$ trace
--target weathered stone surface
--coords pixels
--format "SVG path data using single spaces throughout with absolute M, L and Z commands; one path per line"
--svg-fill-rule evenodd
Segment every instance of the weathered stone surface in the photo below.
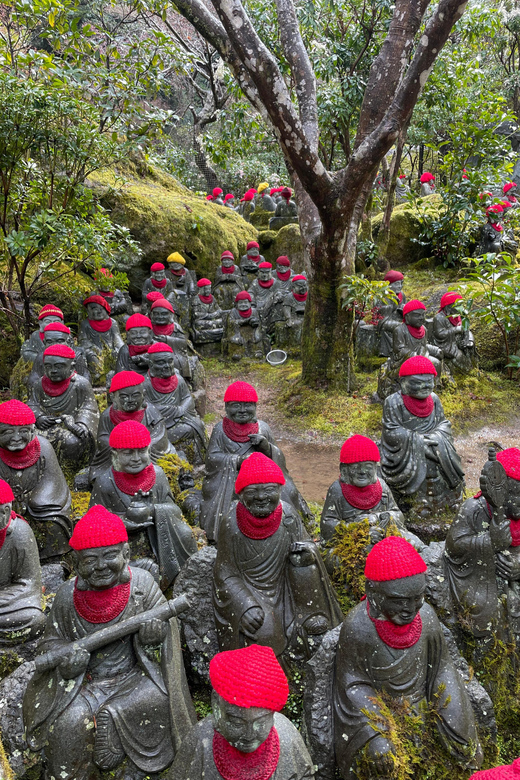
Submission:
M 15 777 L 22 777 L 29 768 L 41 763 L 40 756 L 28 750 L 24 735 L 24 730 L 22 718 L 22 702 L 28 683 L 34 672 L 34 661 L 24 663 L 0 683 L 0 731 L 3 743 L 10 765 Z
M 390 226 L 390 235 L 387 247 L 385 251 L 385 258 L 391 268 L 401 267 L 415 262 L 428 255 L 428 248 L 414 242 L 419 236 L 420 226 L 417 214 L 413 206 L 407 203 L 394 206 Z M 427 201 L 423 201 L 423 209 L 435 212 L 439 211 L 440 195 L 434 195 L 429 197 Z M 374 239 L 376 243 L 383 219 L 383 211 L 372 219 L 372 227 Z
M 263 254 L 266 260 L 274 265 L 277 257 L 284 255 L 288 256 L 291 262 L 291 266 L 295 272 L 299 273 L 304 270 L 303 253 L 303 246 L 301 237 L 299 224 L 290 224 L 277 231 L 268 230 L 260 232 L 258 239 L 261 249 L 261 254 Z

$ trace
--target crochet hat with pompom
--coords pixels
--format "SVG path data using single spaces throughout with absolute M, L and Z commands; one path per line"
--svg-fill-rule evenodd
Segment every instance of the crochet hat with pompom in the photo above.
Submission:
M 389 536 L 376 544 L 368 554 L 366 561 L 364 574 L 368 580 L 381 582 L 399 579 L 427 572 L 427 567 L 424 561 L 412 545 L 405 539 L 401 537 Z
M 288 682 L 272 648 L 253 644 L 243 648 L 221 652 L 214 656 L 209 665 L 209 672 L 211 684 L 217 694 L 230 703 L 245 708 L 256 707 L 279 711 L 285 706 L 289 693 Z
M 71 548 L 77 551 L 82 550 L 110 546 L 128 541 L 128 535 L 124 524 L 119 516 L 110 512 L 104 507 L 100 505 L 94 505 L 88 511 L 77 523 L 69 543 Z

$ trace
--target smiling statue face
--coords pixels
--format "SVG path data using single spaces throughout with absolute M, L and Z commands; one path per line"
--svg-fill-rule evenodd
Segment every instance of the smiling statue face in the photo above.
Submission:
M 372 461 L 367 461 L 350 464 L 340 464 L 340 471 L 341 479 L 344 483 L 353 485 L 357 487 L 365 487 L 376 482 L 377 478 L 377 464 Z
M 151 344 L 153 340 L 153 336 L 151 328 L 146 327 L 138 327 L 130 328 L 127 333 L 127 343 L 134 346 L 138 346 L 142 345 Z
M 221 259 L 221 265 L 224 267 L 228 268 L 235 264 L 233 258 L 227 257 L 225 257 Z
M 390 289 L 394 291 L 396 294 L 401 292 L 403 288 L 404 282 L 404 280 L 397 280 L 389 285 Z
M 142 448 L 114 449 L 111 452 L 113 470 L 131 474 L 138 474 L 145 468 L 151 464 L 150 446 Z
M 61 322 L 61 318 L 54 315 L 50 315 L 45 317 L 44 317 L 40 320 L 39 321 L 39 332 L 43 332 L 46 326 L 54 322 Z
M 143 384 L 120 389 L 111 394 L 112 402 L 113 406 L 116 411 L 133 412 L 142 408 L 144 400 L 144 389 Z
M 128 542 L 109 546 L 73 551 L 74 566 L 78 575 L 87 585 L 90 590 L 104 590 L 110 588 L 129 580 L 127 567 L 130 556 Z
M 292 283 L 292 290 L 297 294 L 304 295 L 308 290 L 308 284 L 307 280 L 297 280 Z
M 174 374 L 174 357 L 173 353 L 165 352 L 161 352 L 157 353 L 153 353 L 149 356 L 150 360 L 149 365 L 149 372 L 152 377 L 168 378 Z
M 249 708 L 240 707 L 230 703 L 213 691 L 212 696 L 212 705 L 214 726 L 215 730 L 221 734 L 228 743 L 238 750 L 244 753 L 251 753 L 258 749 L 267 738 L 274 724 L 274 710 L 253 707 Z
M 277 263 L 276 264 L 276 271 L 280 273 L 285 273 L 289 271 L 290 271 L 290 266 L 281 265 Z
M 151 278 L 157 281 L 161 281 L 166 278 L 166 274 L 165 269 L 155 271 L 151 272 Z
M 240 402 L 229 402 L 225 404 L 225 410 L 226 416 L 234 422 L 242 424 L 256 422 L 256 403 L 248 402 Z
M 172 312 L 167 309 L 163 307 L 157 307 L 153 309 L 152 308 L 150 318 L 153 325 L 166 325 L 170 324 L 174 322 L 174 316 Z
M 259 483 L 247 486 L 241 491 L 239 496 L 240 500 L 244 505 L 254 516 L 259 518 L 266 517 L 273 513 L 277 507 L 280 501 L 282 485 L 275 483 Z
M 18 426 L 4 425 L 0 425 L 0 447 L 8 450 L 12 452 L 18 452 L 24 449 L 34 437 L 35 431 L 35 425 Z
M 59 382 L 63 381 L 71 376 L 73 372 L 73 360 L 53 355 L 44 356 L 44 370 L 47 377 L 53 382 Z
M 421 400 L 423 400 L 429 396 L 433 391 L 434 387 L 434 381 L 435 377 L 431 374 L 420 374 L 416 375 L 401 377 L 400 380 L 402 394 Z
M 259 256 L 260 253 L 258 248 L 254 247 L 253 247 L 248 250 L 247 251 L 247 256 L 251 259 L 255 261 Z
M 87 316 L 89 320 L 97 321 L 101 321 L 109 318 L 109 315 L 106 309 L 101 305 L 94 302 L 87 304 Z
M 55 344 L 66 344 L 73 348 L 73 341 L 71 337 L 67 334 L 61 331 L 48 331 L 44 333 L 43 343 L 44 349 Z
M 198 288 L 199 294 L 201 296 L 207 296 L 211 295 L 211 291 L 212 289 L 211 285 L 205 285 Z
M 260 268 L 258 272 L 258 279 L 262 281 L 267 281 L 271 279 L 272 277 L 272 273 L 271 269 L 265 268 Z
M 407 313 L 405 317 L 405 324 L 418 328 L 425 324 L 424 323 L 426 318 L 426 313 L 424 309 L 416 309 Z
M 236 304 L 237 309 L 240 311 L 248 311 L 251 307 L 251 301 L 250 301 L 246 299 L 240 299 Z
M 397 625 L 406 625 L 412 622 L 423 605 L 426 588 L 426 578 L 424 573 L 385 582 L 366 581 L 366 592 L 370 608 L 371 618 L 387 620 Z

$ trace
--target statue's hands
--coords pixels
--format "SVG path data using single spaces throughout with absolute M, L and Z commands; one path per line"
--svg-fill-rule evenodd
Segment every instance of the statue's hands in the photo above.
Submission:
M 505 471 L 501 465 L 496 461 L 487 461 L 482 470 L 480 477 L 480 487 L 483 495 L 490 506 L 494 509 L 504 508 L 507 500 L 507 480 Z
M 520 561 L 516 556 L 512 556 L 503 552 L 498 552 L 495 558 L 496 570 L 499 576 L 503 579 L 511 581 L 516 581 L 520 580 Z
M 153 517 L 152 512 L 152 506 L 147 500 L 150 494 L 139 490 L 132 498 L 131 502 L 126 511 L 125 516 L 126 519 L 129 523 L 137 525 L 147 522 L 152 521 Z
M 240 622 L 241 629 L 243 633 L 251 635 L 256 633 L 256 632 L 263 624 L 265 617 L 265 613 L 261 607 L 250 607 L 244 614 Z
M 142 624 L 139 629 L 139 639 L 143 645 L 159 645 L 165 639 L 167 631 L 167 626 L 166 622 L 159 619 L 151 619 Z
M 74 417 L 70 415 L 62 415 L 62 421 L 65 427 L 78 438 L 84 438 L 88 436 L 88 430 L 84 423 L 75 423 Z
M 425 456 L 430 459 L 434 461 L 439 462 L 438 448 L 438 442 L 435 437 L 428 434 L 425 434 L 423 437 L 425 444 Z
M 371 525 L 369 530 L 370 542 L 371 544 L 375 545 L 385 537 L 385 531 L 380 526 L 376 525 Z
M 37 427 L 42 430 L 46 430 L 53 426 L 56 422 L 56 418 L 51 416 L 43 415 L 38 418 L 37 423 Z
M 392 776 L 395 764 L 394 759 L 394 745 L 380 734 L 369 741 L 367 749 L 367 757 L 374 769 L 374 773 L 378 776 Z
M 264 435 L 260 434 L 250 434 L 249 439 L 251 443 L 256 450 L 263 453 L 268 457 L 272 456 L 271 455 L 271 447 L 270 443 Z
M 58 669 L 63 679 L 72 679 L 84 673 L 88 665 L 90 658 L 90 654 L 87 650 L 80 648 L 73 648 L 66 658 L 58 665 Z
M 156 341 L 165 342 L 167 341 L 167 337 L 164 335 L 155 335 L 154 333 L 154 340 Z

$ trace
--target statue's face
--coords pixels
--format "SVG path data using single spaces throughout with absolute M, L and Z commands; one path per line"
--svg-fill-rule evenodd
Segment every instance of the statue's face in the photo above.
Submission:
M 87 315 L 88 319 L 96 321 L 101 321 L 109 318 L 109 315 L 107 311 L 101 304 L 95 303 L 88 303 L 86 309 L 87 307 Z
M 114 545 L 103 547 L 74 551 L 73 556 L 74 566 L 78 575 L 87 585 L 90 590 L 104 590 L 118 585 L 126 578 L 128 562 L 130 558 L 130 550 L 127 542 Z
M 151 278 L 157 281 L 161 281 L 165 279 L 166 278 L 166 274 L 165 269 L 160 270 L 151 272 Z
M 367 461 L 350 464 L 340 464 L 340 470 L 341 480 L 345 483 L 353 485 L 357 487 L 365 487 L 376 482 L 377 478 L 377 464 L 372 461 Z
M 44 348 L 56 344 L 66 344 L 72 346 L 69 342 L 73 340 L 66 333 L 59 331 L 49 331 L 44 334 L 43 342 Z
M 367 597 L 370 607 L 370 613 L 372 617 L 387 620 L 397 625 L 407 625 L 413 621 L 423 604 L 426 587 L 426 579 L 425 574 L 418 574 L 413 576 L 385 582 L 379 582 L 367 581 L 366 586 Z
M 406 324 L 418 328 L 425 324 L 426 314 L 425 310 L 421 309 L 416 309 L 406 314 L 405 319 Z
M 277 272 L 282 273 L 284 273 L 291 270 L 290 267 L 290 266 L 281 265 L 277 263 L 276 264 L 276 268 Z
M 236 304 L 237 309 L 240 311 L 248 311 L 251 307 L 251 301 L 250 301 L 246 299 L 240 299 Z
M 292 287 L 293 291 L 297 294 L 305 294 L 308 290 L 308 282 L 305 280 L 297 280 L 292 283 Z
M 174 374 L 175 367 L 174 364 L 174 356 L 172 353 L 164 352 L 154 353 L 150 355 L 149 372 L 152 377 L 168 378 Z
M 12 502 L 0 505 L 0 531 L 6 528 L 10 518 L 12 509 Z
M 123 388 L 112 393 L 112 402 L 113 406 L 116 411 L 133 412 L 142 408 L 144 401 L 144 384 Z
M 259 518 L 266 517 L 274 512 L 280 501 L 282 485 L 276 483 L 260 483 L 247 486 L 241 491 L 239 496 L 240 500 L 249 511 L 255 516 Z
M 174 271 L 178 271 L 185 267 L 182 265 L 184 264 L 176 262 L 172 262 L 170 266 Z
M 127 343 L 131 345 L 136 346 L 142 345 L 151 344 L 153 340 L 152 330 L 145 326 L 143 327 L 138 327 L 130 328 L 127 333 Z
M 247 250 L 247 256 L 251 259 L 255 260 L 259 257 L 260 253 L 258 248 L 254 247 Z
M 431 374 L 420 374 L 422 375 L 417 375 L 402 377 L 400 379 L 402 394 L 410 396 L 417 399 L 423 400 L 433 393 L 434 385 L 434 376 Z
M 52 355 L 44 356 L 44 370 L 47 377 L 53 382 L 60 382 L 69 378 L 72 374 L 74 369 L 73 365 L 74 361 L 63 357 Z
M 256 421 L 256 403 L 248 402 L 229 402 L 225 404 L 225 410 L 226 416 L 234 422 L 242 424 L 254 422 Z
M 34 437 L 35 433 L 35 425 L 30 425 L 22 426 L 6 425 L 2 424 L 0 427 L 0 447 L 8 450 L 12 452 L 18 452 L 24 449 Z
M 55 322 L 61 322 L 61 318 L 58 317 L 54 315 L 49 315 L 39 320 L 39 332 L 43 332 L 45 327 L 49 324 Z
M 212 289 L 211 285 L 205 285 L 198 288 L 198 294 L 202 296 L 207 296 L 211 295 L 211 291 Z
M 228 268 L 234 265 L 234 261 L 233 259 L 228 257 L 225 257 L 221 259 L 221 265 L 224 267 Z
M 264 269 L 260 268 L 258 272 L 258 279 L 262 281 L 267 281 L 271 279 L 272 277 L 272 273 L 271 269 Z
M 456 316 L 458 315 L 458 312 L 455 307 L 455 304 L 449 304 L 443 308 L 443 312 L 447 317 Z
M 506 513 L 507 517 L 516 520 L 520 520 L 520 481 L 507 477 L 507 484 L 508 489 L 507 496 L 507 502 Z
M 394 291 L 395 293 L 399 293 L 403 290 L 404 280 L 397 280 L 389 285 L 390 289 Z
M 212 706 L 214 726 L 215 730 L 223 736 L 226 741 L 239 751 L 245 753 L 251 753 L 258 749 L 267 738 L 274 724 L 274 711 L 264 708 L 244 708 L 228 702 L 213 690 L 212 695 Z
M 142 448 L 114 449 L 111 450 L 112 464 L 114 470 L 131 474 L 138 474 L 145 468 L 151 464 L 150 446 Z
M 157 307 L 151 310 L 150 318 L 153 325 L 165 325 L 170 324 L 174 322 L 174 316 L 172 312 L 167 309 L 163 307 Z

